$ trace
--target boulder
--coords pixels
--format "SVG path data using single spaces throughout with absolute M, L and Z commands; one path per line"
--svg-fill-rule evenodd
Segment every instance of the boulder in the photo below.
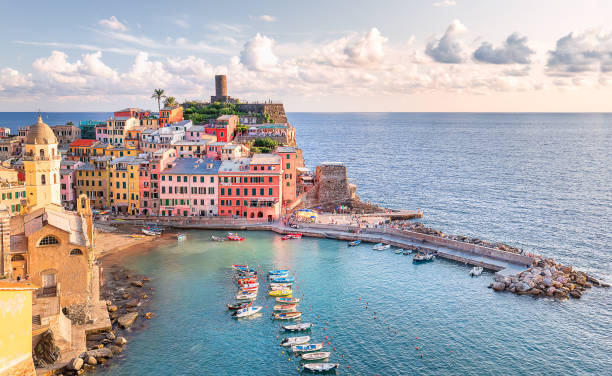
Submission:
M 98 349 L 90 350 L 86 352 L 87 356 L 95 357 L 98 361 L 98 363 L 100 358 L 111 358 L 113 355 L 112 351 L 108 348 L 100 348 L 102 349 Z
M 536 296 L 537 296 L 543 293 L 543 291 L 542 290 L 537 288 L 532 288 L 534 289 L 530 290 L 531 295 Z
M 91 356 L 87 355 L 89 356 L 86 356 L 86 363 L 89 365 L 97 365 L 97 361 L 95 357 Z
M 125 292 L 122 294 L 122 298 L 125 299 L 129 299 L 130 297 L 129 293 Z
M 114 346 L 114 345 L 110 347 L 111 350 L 113 354 L 118 354 L 122 352 L 123 350 L 123 348 L 119 346 Z
M 552 278 L 546 277 L 545 279 L 544 277 L 542 281 L 545 286 L 548 287 L 552 286 L 553 281 Z
M 491 287 L 496 291 L 502 291 L 504 290 L 506 286 L 505 283 L 501 282 L 493 282 Z
M 571 291 L 570 291 L 569 295 L 574 298 L 578 299 L 581 298 L 581 293 L 579 291 L 575 290 Z
M 145 319 L 149 319 L 153 318 L 154 314 L 153 312 L 148 312 L 144 314 Z
M 145 277 L 141 280 L 144 282 L 150 282 L 151 281 L 150 278 L 146 277 Z
M 554 287 L 550 287 L 546 290 L 546 294 L 550 297 L 552 297 L 554 294 L 556 290 Z
M 118 307 L 115 305 L 111 305 L 107 307 L 108 311 L 110 312 L 114 312 L 118 310 Z
M 119 337 L 115 340 L 115 344 L 121 346 L 125 345 L 127 343 L 127 339 L 126 339 L 123 337 Z
M 82 367 L 84 362 L 82 358 L 78 357 L 77 357 L 75 358 L 74 358 L 69 362 L 67 366 L 70 370 L 77 371 L 81 369 Z
M 131 312 L 123 315 L 118 318 L 118 323 L 121 327 L 125 329 L 131 327 L 137 318 L 139 313 L 135 312 Z
M 132 281 L 131 284 L 132 286 L 142 288 L 144 284 L 143 283 L 142 281 Z
M 125 303 L 125 307 L 130 308 L 137 307 L 139 302 L 139 300 L 137 299 L 133 299 L 131 300 L 130 300 Z
M 517 285 L 517 291 L 521 292 L 525 292 L 532 288 L 532 286 L 530 286 L 530 284 L 524 281 L 523 282 L 519 282 Z
M 116 336 L 114 332 L 112 331 L 111 331 L 107 333 L 106 336 L 107 339 L 111 340 L 111 341 L 116 339 Z

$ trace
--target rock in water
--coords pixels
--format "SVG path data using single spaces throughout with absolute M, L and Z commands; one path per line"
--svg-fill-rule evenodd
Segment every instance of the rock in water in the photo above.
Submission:
M 115 342 L 116 345 L 122 346 L 126 344 L 127 342 L 127 340 L 123 337 L 118 337 Z
M 97 361 L 95 357 L 91 356 L 87 356 L 87 364 L 90 365 L 97 365 Z
M 108 311 L 110 312 L 114 312 L 118 310 L 118 307 L 115 305 L 111 305 L 107 307 Z
M 517 284 L 517 291 L 521 292 L 525 292 L 532 288 L 531 287 L 529 283 L 523 281 Z
M 141 288 L 143 287 L 143 282 L 139 281 L 132 281 L 131 284 L 133 286 Z
M 137 307 L 139 302 L 139 300 L 137 299 L 133 299 L 126 302 L 125 306 L 128 308 Z
M 91 356 L 97 359 L 102 358 L 111 358 L 113 355 L 112 351 L 108 348 L 102 348 L 100 349 L 90 350 L 86 352 L 87 356 Z
M 77 371 L 80 370 L 83 365 L 84 362 L 82 358 L 78 357 L 77 357 L 75 358 L 74 358 L 69 362 L 68 367 L 71 370 Z
M 505 288 L 505 284 L 502 282 L 496 282 L 492 283 L 492 288 L 496 291 L 503 291 Z
M 131 327 L 135 321 L 138 316 L 138 312 L 132 312 L 123 315 L 118 318 L 118 323 L 121 327 L 125 329 Z

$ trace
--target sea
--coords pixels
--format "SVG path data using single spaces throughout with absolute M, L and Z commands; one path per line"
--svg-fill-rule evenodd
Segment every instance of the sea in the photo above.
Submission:
M 372 251 L 369 244 L 348 248 L 345 242 L 326 239 L 281 240 L 272 233 L 248 232 L 244 243 L 216 243 L 209 241 L 212 231 L 189 231 L 185 243 L 160 246 L 143 255 L 129 256 L 126 265 L 153 278 L 156 294 L 153 304 L 157 317 L 147 323 L 148 329 L 135 332 L 126 350 L 100 373 L 111 375 L 287 375 L 300 373 L 300 360 L 278 344 L 285 334 L 270 317 L 274 303 L 261 288 L 256 304 L 264 307 L 260 316 L 239 320 L 231 319 L 225 307 L 237 292 L 229 265 L 247 263 L 265 272 L 273 268 L 289 268 L 296 279 L 294 296 L 302 297 L 303 321 L 316 324 L 309 334 L 314 342 L 324 342 L 332 362 L 340 363 L 338 374 L 355 375 L 609 375 L 612 368 L 612 290 L 592 288 L 581 299 L 562 302 L 494 292 L 486 288 L 494 276 L 488 272 L 477 278 L 468 277 L 469 266 L 443 260 L 415 266 L 408 256 Z M 516 113 L 288 113 L 289 120 L 296 128 L 297 139 L 309 169 L 324 161 L 344 162 L 362 200 L 396 209 L 421 209 L 424 213 L 423 223 L 449 234 L 461 234 L 492 241 L 501 241 L 554 259 L 612 282 L 612 114 Z M 43 118 L 49 125 L 107 118 L 109 113 L 44 113 Z M 36 113 L 0 113 L 0 125 L 13 129 L 36 122 Z

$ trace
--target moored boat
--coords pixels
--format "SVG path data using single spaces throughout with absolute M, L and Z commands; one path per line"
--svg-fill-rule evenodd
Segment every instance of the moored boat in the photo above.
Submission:
M 323 360 L 329 358 L 331 354 L 330 352 L 313 352 L 311 353 L 306 353 L 302 354 L 302 360 L 306 360 L 310 361 L 315 360 Z
M 225 239 L 221 237 L 218 237 L 213 235 L 212 234 L 211 239 L 216 242 L 221 242 L 225 241 Z
M 296 239 L 300 239 L 302 238 L 302 234 L 300 233 L 290 233 L 290 234 L 283 235 L 281 239 L 284 240 Z
M 480 276 L 484 270 L 483 267 L 474 267 L 470 270 L 469 275 L 472 276 Z
M 276 277 L 270 280 L 273 283 L 290 283 L 294 282 L 295 278 L 293 277 Z
M 357 245 L 361 244 L 362 241 L 358 239 L 358 240 L 353 241 L 348 243 L 348 246 L 359 246 Z
M 252 283 L 256 283 L 257 282 L 257 278 L 255 277 L 249 277 L 245 278 L 239 278 L 237 281 L 238 284 L 241 285 Z
M 273 290 L 269 291 L 269 295 L 272 296 L 289 296 L 292 294 L 292 290 L 288 289 L 284 290 Z
M 410 255 L 412 252 L 412 250 L 408 249 L 407 249 L 403 251 L 403 255 Z
M 291 347 L 292 351 L 295 353 L 302 352 L 306 352 L 317 351 L 323 348 L 324 346 L 323 342 L 319 343 L 313 344 L 305 344 L 295 345 Z
M 281 327 L 285 330 L 291 332 L 306 331 L 311 329 L 314 325 L 311 323 L 299 323 L 297 324 L 282 325 Z
M 252 300 L 251 302 L 246 302 L 230 304 L 227 304 L 228 309 L 230 310 L 234 310 L 243 309 L 249 307 L 253 304 Z
M 236 299 L 239 300 L 255 300 L 257 297 L 257 293 L 255 292 L 241 292 L 236 295 Z
M 425 254 L 421 253 L 418 253 L 414 256 L 413 261 L 415 263 L 420 263 L 432 261 L 434 260 L 435 256 L 433 253 L 429 253 Z
M 271 276 L 277 275 L 281 275 L 288 274 L 289 270 L 272 270 L 267 273 Z
M 257 288 L 259 285 L 258 281 L 253 283 L 249 283 L 241 284 L 240 288 L 245 289 Z
M 401 254 L 405 251 L 401 248 L 394 250 L 394 253 L 397 254 Z
M 180 233 L 175 237 L 177 237 L 177 241 L 184 241 L 186 238 L 186 234 L 184 233 Z
M 324 362 L 320 363 L 308 363 L 302 364 L 304 370 L 314 373 L 321 373 L 328 372 L 334 370 L 335 370 L 339 367 L 339 363 L 335 363 Z
M 300 318 L 302 314 L 302 312 L 281 312 L 279 313 L 274 313 L 273 317 L 274 319 L 283 320 L 288 320 Z
M 307 343 L 310 339 L 310 336 L 302 336 L 298 337 L 289 337 L 283 338 L 280 344 L 281 346 L 286 347 L 303 344 Z
M 296 309 L 297 305 L 298 304 L 286 304 L 284 305 L 276 305 L 273 307 L 274 311 L 285 311 L 285 312 L 289 311 L 293 311 Z
M 279 303 L 291 304 L 295 304 L 300 302 L 300 298 L 288 297 L 278 297 L 274 300 Z
M 254 287 L 240 287 L 240 293 L 255 292 L 259 291 L 257 286 Z
M 228 240 L 233 241 L 243 241 L 244 239 L 244 237 L 240 236 L 236 233 L 228 233 L 227 238 Z
M 148 236 L 154 236 L 161 235 L 161 232 L 158 232 L 151 230 L 143 228 L 142 227 L 141 232 L 144 234 Z
M 374 245 L 372 249 L 378 251 L 382 251 L 390 248 L 390 245 L 388 244 L 379 243 L 375 245 Z
M 251 316 L 259 312 L 262 308 L 261 306 L 251 306 L 235 311 L 232 315 L 233 317 L 238 318 Z
M 275 290 L 283 290 L 292 289 L 292 284 L 288 283 L 284 284 L 270 284 L 270 290 L 274 291 Z

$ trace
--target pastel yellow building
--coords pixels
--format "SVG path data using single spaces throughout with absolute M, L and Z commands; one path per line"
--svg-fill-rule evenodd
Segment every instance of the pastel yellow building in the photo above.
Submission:
M 107 209 L 110 203 L 110 193 L 109 186 L 110 166 L 111 156 L 104 156 L 100 157 L 91 157 L 88 163 L 77 168 L 74 180 L 76 195 L 84 194 L 89 198 L 91 207 L 98 209 Z
M 139 187 L 139 169 L 140 165 L 147 162 L 147 160 L 132 156 L 114 158 L 110 163 L 110 171 L 109 175 L 110 185 L 110 207 L 112 211 L 131 214 L 137 214 L 140 208 L 139 201 L 140 196 Z
M 16 282 L 0 281 L 0 376 L 27 375 L 36 375 L 32 358 L 32 293 L 37 288 L 29 283 L 21 282 Z
M 26 197 L 26 188 L 24 183 L 16 181 L 10 182 L 6 181 L 2 181 L 0 184 L 0 204 L 4 204 L 9 211 L 10 211 L 11 215 L 16 215 L 21 213 L 22 207 L 22 201 L 25 201 Z

